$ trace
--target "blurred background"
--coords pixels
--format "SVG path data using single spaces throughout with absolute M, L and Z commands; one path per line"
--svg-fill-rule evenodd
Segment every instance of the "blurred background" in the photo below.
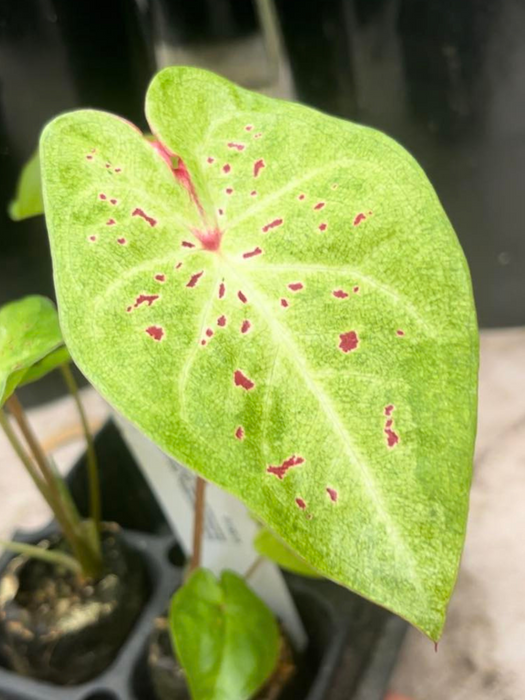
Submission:
M 334 115 L 379 128 L 407 147 L 427 171 L 455 228 L 470 264 L 482 336 L 481 402 L 478 448 L 468 543 L 458 589 L 451 608 L 450 621 L 438 655 L 416 631 L 409 634 L 393 681 L 393 689 L 417 700 L 523 700 L 525 696 L 525 605 L 522 596 L 525 567 L 521 542 L 525 524 L 521 503 L 525 494 L 525 178 L 525 2 L 519 0 L 171 0 L 0 0 L 0 304 L 32 292 L 54 296 L 45 222 L 39 217 L 14 224 L 6 214 L 21 168 L 35 150 L 43 124 L 60 112 L 86 106 L 118 113 L 144 128 L 143 100 L 148 81 L 159 68 L 179 63 L 207 67 L 249 88 L 304 103 Z M 24 397 L 34 403 L 63 391 L 52 379 L 32 385 Z M 46 407 L 35 414 L 44 433 L 60 419 Z M 102 421 L 106 410 L 96 396 L 89 397 L 95 419 Z

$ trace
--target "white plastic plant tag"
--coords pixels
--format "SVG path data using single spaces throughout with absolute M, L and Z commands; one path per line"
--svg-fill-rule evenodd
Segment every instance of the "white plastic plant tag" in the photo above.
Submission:
M 196 475 L 169 457 L 122 416 L 115 414 L 115 419 L 123 437 L 150 484 L 185 553 L 191 553 L 193 530 L 193 510 Z M 206 489 L 206 506 L 202 564 L 217 575 L 226 568 L 243 575 L 247 573 L 259 557 L 253 546 L 253 540 L 258 530 L 258 526 L 242 503 L 213 484 L 208 483 Z M 263 560 L 255 569 L 249 580 L 252 587 L 282 622 L 297 649 L 302 650 L 306 644 L 306 634 L 292 598 L 278 567 L 269 560 Z

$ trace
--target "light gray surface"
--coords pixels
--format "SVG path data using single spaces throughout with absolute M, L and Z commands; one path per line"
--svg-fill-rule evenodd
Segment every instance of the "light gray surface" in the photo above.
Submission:
M 482 352 L 478 440 L 467 543 L 457 588 L 450 607 L 448 624 L 437 654 L 429 641 L 415 630 L 408 633 L 392 683 L 392 689 L 418 700 L 521 700 L 525 697 L 525 555 L 525 344 L 525 329 L 484 331 L 482 335 Z M 48 513 L 16 459 L 2 434 L 0 438 L 0 537 L 4 537 L 17 527 L 33 528 L 46 522 Z M 78 422 L 71 400 L 65 399 L 29 412 L 36 432 L 44 442 L 69 432 Z M 91 421 L 101 422 L 107 414 L 107 405 L 90 389 L 83 392 Z M 62 468 L 72 463 L 82 449 L 82 441 L 77 439 L 52 453 Z

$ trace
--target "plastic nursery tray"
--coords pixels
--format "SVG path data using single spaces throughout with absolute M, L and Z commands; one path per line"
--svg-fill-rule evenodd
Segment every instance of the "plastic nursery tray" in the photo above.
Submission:
M 141 615 L 127 638 L 113 664 L 95 679 L 76 686 L 62 687 L 22 677 L 0 666 L 0 700 L 155 700 L 146 665 L 146 649 L 154 618 L 166 612 L 171 595 L 182 580 L 182 555 L 152 493 L 114 425 L 110 421 L 98 435 L 96 445 L 101 467 L 104 520 L 120 522 L 126 540 L 143 554 L 150 583 L 150 595 Z M 407 626 L 405 622 L 367 601 L 328 581 L 308 579 L 286 573 L 286 579 L 304 622 L 309 639 L 308 649 L 299 661 L 296 676 L 280 700 L 382 700 Z M 85 509 L 85 462 L 82 458 L 74 467 L 68 478 L 73 495 L 81 510 Z M 40 532 L 18 537 L 26 541 L 36 541 L 49 534 L 50 527 Z M 7 555 L 0 560 L 0 572 L 11 556 Z

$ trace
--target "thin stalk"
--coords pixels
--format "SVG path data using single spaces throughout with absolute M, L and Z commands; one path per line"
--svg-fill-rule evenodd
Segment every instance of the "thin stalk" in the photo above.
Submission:
M 32 460 L 23 447 L 11 426 L 8 418 L 3 409 L 0 409 L 0 425 L 13 449 L 24 466 L 30 477 L 52 510 L 52 500 L 46 484 L 39 474 Z
M 250 580 L 262 564 L 266 559 L 263 555 L 259 555 L 245 573 L 243 578 L 247 581 Z
M 205 503 L 205 491 L 206 481 L 200 477 L 197 477 L 195 491 L 194 517 L 193 536 L 193 547 L 192 556 L 188 570 L 188 575 L 200 566 L 201 562 L 202 546 L 204 527 Z
M 14 393 L 6 402 L 6 403 L 28 444 L 45 484 L 45 490 L 47 494 L 46 500 L 54 514 L 61 529 L 72 550 L 74 555 L 79 562 L 86 577 L 95 578 L 100 574 L 102 562 L 98 553 L 93 550 L 81 533 L 81 525 L 80 520 L 74 521 L 72 513 L 66 510 L 54 475 L 46 456 L 31 429 L 28 422 L 23 408 Z M 10 440 L 19 456 L 25 451 L 12 429 L 11 432 Z M 22 460 L 27 468 L 27 461 Z M 10 428 L 9 422 L 6 420 L 8 427 Z M 17 446 L 12 443 L 13 438 Z M 1 426 L 5 429 L 5 424 Z
M 14 392 L 6 401 L 6 405 L 13 416 L 21 431 L 29 447 L 35 461 L 51 493 L 52 493 L 56 499 L 59 495 L 57 491 L 54 476 L 45 454 L 30 426 L 22 406 Z
M 80 563 L 73 557 L 65 553 L 45 549 L 41 547 L 31 544 L 0 540 L 0 546 L 9 551 L 29 557 L 41 560 L 53 564 L 62 566 L 70 570 L 77 575 L 82 574 L 82 569 Z
M 96 532 L 100 532 L 101 524 L 101 511 L 100 482 L 98 466 L 94 443 L 87 418 L 79 393 L 77 385 L 70 367 L 68 364 L 64 364 L 60 367 L 67 386 L 76 404 L 85 437 L 87 449 L 87 459 L 90 502 L 90 517 L 94 523 Z

